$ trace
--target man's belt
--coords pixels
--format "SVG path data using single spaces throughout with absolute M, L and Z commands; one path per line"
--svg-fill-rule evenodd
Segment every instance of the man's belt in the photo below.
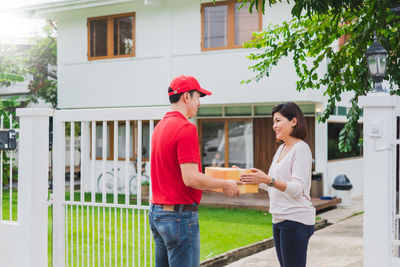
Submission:
M 197 211 L 198 209 L 198 205 L 184 204 L 167 205 L 163 204 L 154 204 L 154 205 L 163 209 L 163 210 L 170 211 L 179 211 L 181 206 L 183 207 L 182 210 L 183 211 Z

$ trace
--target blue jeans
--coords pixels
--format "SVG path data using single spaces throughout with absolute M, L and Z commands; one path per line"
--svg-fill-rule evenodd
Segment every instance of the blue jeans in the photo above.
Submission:
M 155 244 L 155 267 L 198 267 L 200 260 L 200 243 L 199 222 L 198 211 L 166 211 L 159 207 L 151 204 L 149 215 L 149 221 Z
M 307 250 L 309 239 L 313 235 L 314 231 L 314 225 L 305 225 L 301 223 L 288 220 L 286 220 L 279 223 L 273 225 L 273 234 L 276 252 L 281 267 L 306 267 Z

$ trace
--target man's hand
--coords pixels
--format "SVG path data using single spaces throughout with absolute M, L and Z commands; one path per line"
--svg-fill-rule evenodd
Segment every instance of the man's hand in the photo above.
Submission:
M 223 193 L 227 196 L 231 197 L 235 196 L 239 196 L 240 195 L 238 187 L 238 184 L 243 184 L 239 181 L 233 180 L 226 180 L 225 186 L 223 189 Z

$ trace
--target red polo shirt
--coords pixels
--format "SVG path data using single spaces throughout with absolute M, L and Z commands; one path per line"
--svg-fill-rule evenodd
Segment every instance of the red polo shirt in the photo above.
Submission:
M 161 121 L 155 127 L 152 137 L 151 164 L 152 204 L 185 204 L 200 203 L 202 191 L 185 186 L 180 168 L 180 164 L 187 163 L 197 163 L 201 172 L 201 167 L 197 129 L 195 125 L 191 123 L 178 111 L 167 112 Z

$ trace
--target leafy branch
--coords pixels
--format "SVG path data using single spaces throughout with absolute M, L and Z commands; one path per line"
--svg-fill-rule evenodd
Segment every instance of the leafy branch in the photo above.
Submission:
M 292 10 L 297 15 L 291 20 L 278 25 L 269 25 L 264 31 L 254 34 L 254 39 L 244 44 L 246 48 L 256 48 L 258 52 L 252 52 L 248 57 L 253 64 L 248 68 L 255 73 L 254 77 L 242 82 L 247 83 L 259 80 L 269 76 L 273 68 L 285 57 L 292 57 L 297 76 L 296 89 L 300 91 L 312 89 L 322 89 L 327 97 L 328 105 L 317 120 L 326 122 L 333 108 L 341 99 L 342 93 L 353 92 L 350 109 L 347 115 L 348 121 L 340 134 L 339 147 L 342 152 L 348 152 L 356 145 L 354 141 L 356 128 L 361 112 L 358 106 L 358 96 L 364 95 L 372 89 L 372 83 L 369 76 L 365 56 L 365 52 L 372 42 L 374 30 L 376 31 L 382 45 L 389 51 L 387 78 L 389 82 L 392 94 L 400 94 L 399 88 L 400 82 L 399 64 L 400 48 L 400 35 L 398 31 L 400 19 L 390 11 L 391 1 L 373 1 L 356 1 L 358 9 L 350 7 L 342 1 L 337 1 L 339 6 L 331 7 L 334 3 L 330 1 L 321 1 L 319 8 L 328 8 L 321 12 L 308 12 L 303 16 Z M 342 36 L 348 36 L 347 41 L 338 48 L 337 40 Z M 298 4 L 303 1 L 294 1 Z M 243 3 L 251 1 L 242 0 Z

